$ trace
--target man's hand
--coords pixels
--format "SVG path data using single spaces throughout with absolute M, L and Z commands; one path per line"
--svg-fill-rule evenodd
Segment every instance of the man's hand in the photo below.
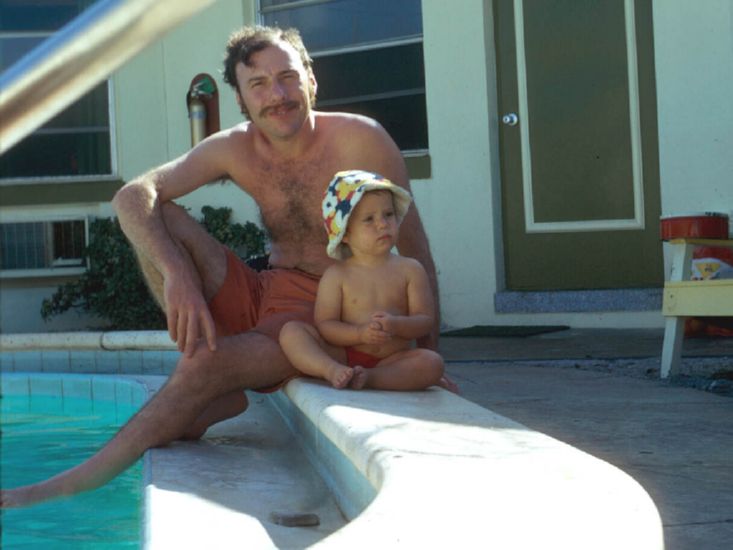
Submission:
M 212 352 L 216 350 L 216 332 L 214 322 L 207 305 L 200 290 L 193 285 L 186 283 L 175 278 L 170 277 L 165 280 L 164 291 L 168 332 L 172 340 L 177 343 L 178 349 L 188 357 L 192 356 L 200 338 L 205 337 L 209 348 Z

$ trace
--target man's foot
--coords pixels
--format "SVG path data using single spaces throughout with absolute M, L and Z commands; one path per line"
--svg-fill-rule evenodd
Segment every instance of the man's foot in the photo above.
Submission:
M 359 390 L 364 388 L 366 384 L 368 377 L 368 373 L 366 369 L 361 366 L 356 366 L 352 368 L 353 372 L 353 376 L 351 379 L 350 388 Z
M 45 494 L 43 484 L 33 484 L 12 489 L 0 490 L 0 509 L 16 508 L 29 506 L 60 495 Z
M 326 378 L 330 382 L 335 389 L 342 389 L 346 387 L 352 379 L 354 373 L 352 368 L 341 365 L 335 365 L 330 368 Z
M 238 415 L 245 411 L 249 405 L 248 400 L 244 391 L 238 390 L 222 396 L 213 401 L 188 430 L 181 436 L 180 440 L 198 440 L 203 436 L 209 427 L 216 423 Z
M 24 506 L 24 501 L 19 495 L 17 490 L 0 490 L 0 509 L 14 508 L 17 507 Z

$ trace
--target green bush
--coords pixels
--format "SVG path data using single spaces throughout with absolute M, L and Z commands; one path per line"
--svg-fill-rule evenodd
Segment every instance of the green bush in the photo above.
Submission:
M 88 270 L 77 279 L 59 286 L 51 298 L 43 301 L 41 311 L 44 321 L 72 309 L 84 311 L 106 321 L 112 330 L 144 330 L 165 329 L 165 317 L 146 286 L 133 251 L 116 220 L 111 218 L 99 218 L 90 223 L 90 240 L 84 254 L 89 266 Z M 265 237 L 264 232 L 252 222 L 241 224 L 231 222 L 231 209 L 204 206 L 202 224 L 209 233 L 244 258 L 264 254 Z

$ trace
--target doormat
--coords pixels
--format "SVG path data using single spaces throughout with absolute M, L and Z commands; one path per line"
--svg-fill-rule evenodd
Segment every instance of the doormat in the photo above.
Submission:
M 440 336 L 451 337 L 525 337 L 566 330 L 570 327 L 566 326 L 497 326 L 477 325 L 475 326 L 442 332 Z

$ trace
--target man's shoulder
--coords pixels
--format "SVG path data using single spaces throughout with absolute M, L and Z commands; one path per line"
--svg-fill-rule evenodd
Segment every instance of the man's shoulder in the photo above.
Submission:
M 251 139 L 255 130 L 254 124 L 250 121 L 243 121 L 219 132 L 222 137 L 232 139 Z
M 240 160 L 246 157 L 253 149 L 254 135 L 257 129 L 249 120 L 219 131 L 206 140 L 211 143 L 211 148 L 228 159 L 234 158 Z
M 424 271 L 424 268 L 420 262 L 416 259 L 411 257 L 403 256 L 397 254 L 393 254 L 391 259 L 392 261 L 392 265 L 396 268 L 402 270 L 406 272 L 416 271 Z
M 377 121 L 369 117 L 360 114 L 341 112 L 332 112 L 314 111 L 317 125 L 331 132 L 349 131 L 360 130 L 367 132 L 382 129 Z
M 396 146 L 382 126 L 375 120 L 365 116 L 351 113 L 343 113 L 339 112 L 331 113 L 317 112 L 316 122 L 324 141 L 330 147 L 330 151 L 340 157 L 342 165 L 350 168 L 359 167 L 381 173 L 388 172 L 386 176 L 396 176 L 384 167 L 386 160 L 398 156 L 399 152 Z

